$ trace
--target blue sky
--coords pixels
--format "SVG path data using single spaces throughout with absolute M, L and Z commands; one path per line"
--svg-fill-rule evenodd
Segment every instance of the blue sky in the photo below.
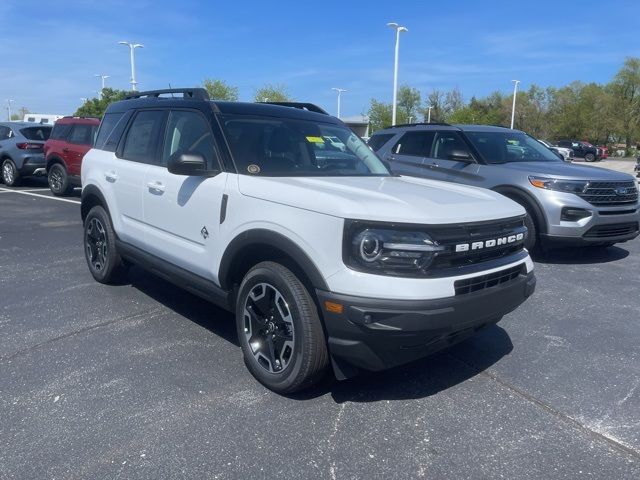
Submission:
M 531 84 L 561 86 L 574 80 L 606 82 L 617 72 L 626 56 L 640 56 L 640 1 L 597 0 L 480 1 L 390 0 L 306 2 L 302 1 L 134 0 L 0 0 L 0 38 L 3 50 L 0 66 L 0 119 L 6 116 L 6 98 L 14 98 L 13 110 L 25 106 L 33 112 L 70 114 L 78 107 L 81 97 L 95 96 L 100 81 L 93 74 L 108 73 L 107 86 L 127 89 L 130 75 L 128 49 L 116 43 L 124 39 L 145 44 L 145 48 L 137 51 L 137 74 L 141 89 L 200 85 L 204 78 L 221 78 L 239 87 L 241 100 L 251 100 L 256 89 L 266 83 L 284 83 L 297 100 L 314 102 L 335 113 L 336 99 L 331 87 L 347 88 L 342 101 L 342 115 L 357 115 L 367 110 L 370 99 L 391 100 L 394 33 L 385 23 L 393 21 L 406 25 L 410 31 L 401 36 L 400 83 L 418 88 L 424 95 L 434 88 L 446 90 L 458 86 L 466 99 L 499 90 L 509 92 L 512 78 L 519 78 L 525 90 Z

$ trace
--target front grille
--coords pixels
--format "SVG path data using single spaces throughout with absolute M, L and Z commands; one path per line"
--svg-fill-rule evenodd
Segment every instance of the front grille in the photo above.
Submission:
M 602 238 L 623 236 L 638 232 L 639 228 L 638 222 L 630 222 L 628 223 L 624 223 L 604 225 L 594 226 L 584 234 L 584 238 Z
M 600 206 L 609 205 L 622 205 L 637 202 L 638 198 L 638 193 L 634 181 L 601 182 L 590 182 L 584 192 L 578 195 L 591 204 Z M 625 189 L 624 193 L 616 193 L 616 189 Z
M 523 249 L 524 241 L 491 247 L 458 252 L 454 251 L 457 244 L 467 244 L 471 245 L 475 242 L 482 242 L 488 239 L 502 238 L 521 233 L 526 236 L 526 230 L 523 217 L 513 218 L 487 222 L 451 225 L 440 227 L 432 227 L 427 231 L 437 243 L 448 247 L 446 252 L 440 253 L 433 261 L 431 268 L 435 270 L 462 267 L 508 256 Z
M 489 274 L 487 274 L 462 280 L 454 281 L 455 295 L 462 295 L 471 293 L 505 284 L 514 280 L 520 275 L 526 273 L 524 264 Z

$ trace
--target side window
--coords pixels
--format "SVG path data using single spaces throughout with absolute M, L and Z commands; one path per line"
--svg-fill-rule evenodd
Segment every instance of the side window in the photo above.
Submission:
M 448 160 L 452 159 L 452 154 L 461 155 L 467 155 L 471 156 L 467 146 L 458 133 L 454 131 L 439 131 L 437 134 L 436 139 L 433 145 L 433 149 L 432 158 Z
M 169 158 L 185 153 L 200 153 L 205 159 L 209 168 L 219 169 L 218 158 L 209 124 L 202 114 L 196 111 L 189 111 L 175 110 L 170 112 L 165 135 L 162 161 L 162 165 L 166 166 Z
M 379 134 L 371 137 L 367 143 L 371 148 L 372 150 L 377 152 L 385 144 L 396 134 Z
M 432 144 L 436 133 L 432 131 L 415 131 L 405 133 L 398 141 L 394 147 L 392 153 L 425 157 L 429 156 Z
M 53 128 L 50 137 L 50 139 L 58 140 L 65 139 L 68 135 L 72 127 L 72 124 L 60 124 L 56 123 Z
M 87 145 L 91 144 L 92 140 L 92 129 L 91 125 L 85 124 L 76 124 L 73 128 L 69 137 L 69 142 L 76 144 Z
M 123 113 L 106 113 L 103 118 L 98 129 L 98 133 L 95 142 L 95 147 L 105 150 L 113 152 L 116 150 L 120 135 L 113 135 L 114 138 L 110 138 L 112 133 L 124 115 Z
M 9 128 L 4 126 L 0 126 L 0 140 L 4 140 L 9 138 L 10 130 Z
M 159 110 L 144 110 L 137 113 L 127 132 L 122 149 L 121 158 L 146 163 L 157 164 L 157 139 L 160 138 L 160 132 L 162 127 L 164 116 L 164 112 Z

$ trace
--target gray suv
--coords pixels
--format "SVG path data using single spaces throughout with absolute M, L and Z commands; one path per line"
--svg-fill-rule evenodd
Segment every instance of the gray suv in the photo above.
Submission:
M 17 186 L 23 177 L 35 175 L 46 175 L 46 166 L 43 151 L 44 144 L 50 135 L 52 127 L 28 122 L 1 122 L 0 127 L 0 178 L 7 186 Z
M 638 189 L 635 179 L 630 175 L 601 168 L 564 162 L 553 152 L 532 137 L 521 131 L 491 126 L 434 124 L 399 125 L 376 132 L 369 140 L 369 145 L 384 160 L 388 162 L 394 173 L 483 187 L 499 192 L 521 204 L 528 213 L 526 222 L 529 233 L 526 245 L 530 251 L 537 245 L 587 245 L 608 246 L 635 238 L 639 233 L 640 214 L 638 200 Z

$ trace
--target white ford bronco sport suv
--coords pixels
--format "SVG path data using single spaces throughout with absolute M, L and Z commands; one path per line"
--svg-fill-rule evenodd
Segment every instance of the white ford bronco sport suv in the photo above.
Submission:
M 203 89 L 175 89 L 137 93 L 109 106 L 99 128 L 94 148 L 85 156 L 81 171 L 85 254 L 90 271 L 98 282 L 111 283 L 125 264 L 138 263 L 160 276 L 235 313 L 239 341 L 248 370 L 265 386 L 280 393 L 293 392 L 312 385 L 331 367 L 338 380 L 351 377 L 361 369 L 377 371 L 411 361 L 468 337 L 516 308 L 535 290 L 534 268 L 525 248 L 524 208 L 498 194 L 487 190 L 443 182 L 392 175 L 378 157 L 340 121 L 312 104 L 261 104 L 211 101 Z M 325 140 L 336 136 L 345 146 L 344 151 Z

